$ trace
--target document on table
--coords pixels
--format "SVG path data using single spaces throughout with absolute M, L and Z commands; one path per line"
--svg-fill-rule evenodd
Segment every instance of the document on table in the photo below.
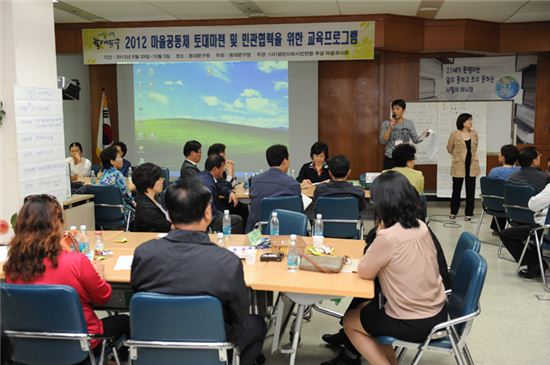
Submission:
M 114 269 L 115 271 L 122 270 L 131 270 L 131 267 L 133 259 L 133 255 L 129 255 L 125 256 L 119 256 L 115 265 Z
M 358 270 L 358 266 L 360 259 L 351 259 L 352 262 L 349 264 L 345 264 L 342 268 L 341 272 L 346 273 L 350 273 L 357 272 Z

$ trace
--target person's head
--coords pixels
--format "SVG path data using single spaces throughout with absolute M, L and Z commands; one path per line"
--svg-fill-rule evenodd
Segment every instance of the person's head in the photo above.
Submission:
M 132 173 L 132 181 L 135 186 L 138 193 L 143 194 L 150 192 L 154 193 L 155 195 L 161 193 L 163 189 L 164 178 L 162 176 L 160 167 L 152 163 L 144 163 L 135 168 Z
M 394 163 L 395 167 L 406 167 L 413 168 L 415 159 L 416 149 L 413 145 L 406 143 L 402 143 L 395 147 L 392 153 L 392 159 Z
M 468 113 L 462 113 L 457 117 L 456 126 L 457 130 L 461 130 L 465 129 L 470 130 L 472 127 L 472 115 Z
M 326 143 L 320 142 L 316 142 L 311 146 L 310 153 L 310 158 L 311 156 L 313 162 L 317 164 L 324 164 L 329 158 L 329 151 L 328 146 Z
M 331 179 L 347 179 L 350 172 L 350 163 L 348 159 L 343 155 L 336 155 L 328 160 L 329 175 L 331 176 Z
M 377 177 L 374 181 L 370 189 L 371 195 L 371 199 L 373 202 L 377 216 L 381 219 L 384 224 L 385 228 L 388 228 L 399 222 L 404 228 L 411 228 L 420 226 L 417 220 L 420 216 L 420 203 L 417 191 L 409 182 L 405 176 L 395 171 L 386 171 Z
M 499 164 L 513 165 L 516 163 L 519 157 L 519 152 L 518 148 L 514 145 L 510 144 L 508 144 L 501 147 L 499 157 Z
M 200 162 L 202 156 L 202 152 L 201 148 L 202 146 L 198 141 L 194 140 L 191 140 L 186 142 L 183 149 L 183 153 L 186 159 L 187 159 L 196 163 Z
M 209 189 L 204 186 L 201 182 L 194 178 L 187 178 L 178 180 L 167 187 L 165 198 L 165 204 L 168 211 L 171 222 L 175 225 L 199 225 L 201 230 L 206 230 L 212 219 L 212 212 L 210 202 L 212 197 Z
M 117 170 L 121 168 L 123 164 L 122 154 L 119 151 L 117 147 L 113 145 L 106 148 L 101 152 L 100 157 L 104 168 L 107 169 L 113 167 L 117 169 Z
M 217 179 L 222 179 L 225 167 L 225 158 L 220 155 L 215 154 L 208 156 L 208 157 L 205 162 L 205 170 L 211 173 L 212 176 Z
M 208 156 L 214 155 L 219 155 L 225 158 L 225 153 L 226 147 L 224 144 L 220 143 L 215 143 L 210 146 L 208 150 Z
M 406 104 L 405 100 L 401 99 L 396 99 L 391 103 L 392 115 L 394 115 L 396 119 L 402 118 L 406 108 Z
M 112 146 L 115 146 L 120 153 L 121 153 L 121 157 L 124 158 L 127 152 L 127 148 L 126 144 L 120 141 L 116 141 L 112 143 Z
M 277 144 L 278 145 L 273 145 L 269 147 L 266 151 L 266 157 L 269 167 L 279 167 L 284 173 L 288 173 L 289 163 L 289 155 L 287 147 L 283 145 Z
M 78 142 L 72 142 L 69 146 L 69 150 L 71 157 L 76 158 L 80 158 L 82 154 L 83 149 L 81 144 Z
M 25 198 L 24 204 L 17 216 L 16 224 L 14 228 L 15 235 L 9 244 L 9 256 L 4 268 L 5 274 L 13 280 L 20 279 L 26 282 L 30 281 L 45 271 L 44 258 L 48 258 L 52 263 L 57 268 L 57 258 L 62 248 L 61 241 L 63 234 L 63 222 L 62 209 L 56 198 L 48 195 L 32 195 Z
M 521 167 L 525 168 L 526 167 L 533 167 L 538 168 L 540 165 L 540 154 L 534 146 L 526 146 L 520 150 L 519 157 L 518 161 Z

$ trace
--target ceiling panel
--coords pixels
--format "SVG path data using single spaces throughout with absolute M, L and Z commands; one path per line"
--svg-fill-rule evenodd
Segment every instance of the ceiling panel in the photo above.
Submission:
M 55 23 L 72 23 L 89 22 L 89 21 L 85 19 L 65 11 L 54 8 L 54 15 Z
M 319 1 L 311 0 L 299 0 L 295 1 L 283 0 L 279 1 L 257 0 L 253 2 L 259 6 L 266 15 L 271 17 L 282 16 L 315 16 L 340 15 L 336 0 L 323 0 Z
M 134 1 L 130 0 L 126 1 L 98 0 L 94 1 L 64 0 L 64 2 L 83 10 L 100 16 L 111 21 L 137 21 L 160 20 L 174 20 L 176 18 L 157 8 L 143 1 Z
M 547 0 L 543 1 L 532 1 L 527 4 L 523 7 L 515 14 L 511 18 L 506 21 L 509 22 L 527 22 L 546 21 L 550 20 L 550 1 Z
M 355 0 L 338 0 L 339 5 L 342 15 L 361 14 L 393 14 L 400 15 L 415 16 L 421 1 L 419 0 L 398 1 L 390 0 L 385 1 L 365 0 L 361 1 Z
M 148 0 L 147 2 L 151 5 L 179 19 L 216 19 L 239 18 L 245 17 L 242 12 L 226 0 L 206 1 L 166 1 Z
M 435 18 L 438 19 L 472 19 L 496 22 L 502 22 L 516 12 L 527 1 L 513 1 L 491 0 L 476 1 L 464 0 L 446 0 L 441 7 Z

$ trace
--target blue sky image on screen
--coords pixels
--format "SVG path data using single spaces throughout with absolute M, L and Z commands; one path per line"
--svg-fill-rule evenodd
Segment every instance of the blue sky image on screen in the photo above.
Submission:
M 263 158 L 266 148 L 275 143 L 288 144 L 289 115 L 288 110 L 288 62 L 268 61 L 264 62 L 207 62 L 151 64 L 133 64 L 134 88 L 135 124 L 138 157 L 162 166 L 167 166 L 173 171 L 178 170 L 183 160 L 182 148 L 186 140 L 195 139 L 202 143 L 204 154 L 209 145 L 219 142 L 226 144 L 229 159 L 243 162 L 238 170 L 246 169 L 252 158 Z

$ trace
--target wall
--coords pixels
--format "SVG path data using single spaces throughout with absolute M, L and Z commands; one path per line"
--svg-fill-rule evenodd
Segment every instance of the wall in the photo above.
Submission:
M 90 96 L 89 67 L 83 64 L 82 54 L 57 54 L 57 72 L 58 76 L 63 76 L 67 79 L 78 79 L 80 82 L 80 100 L 63 100 L 64 128 L 65 145 L 67 149 L 70 143 L 76 141 L 80 142 L 83 147 L 83 156 L 90 159 L 94 150 L 92 144 L 90 114 Z

